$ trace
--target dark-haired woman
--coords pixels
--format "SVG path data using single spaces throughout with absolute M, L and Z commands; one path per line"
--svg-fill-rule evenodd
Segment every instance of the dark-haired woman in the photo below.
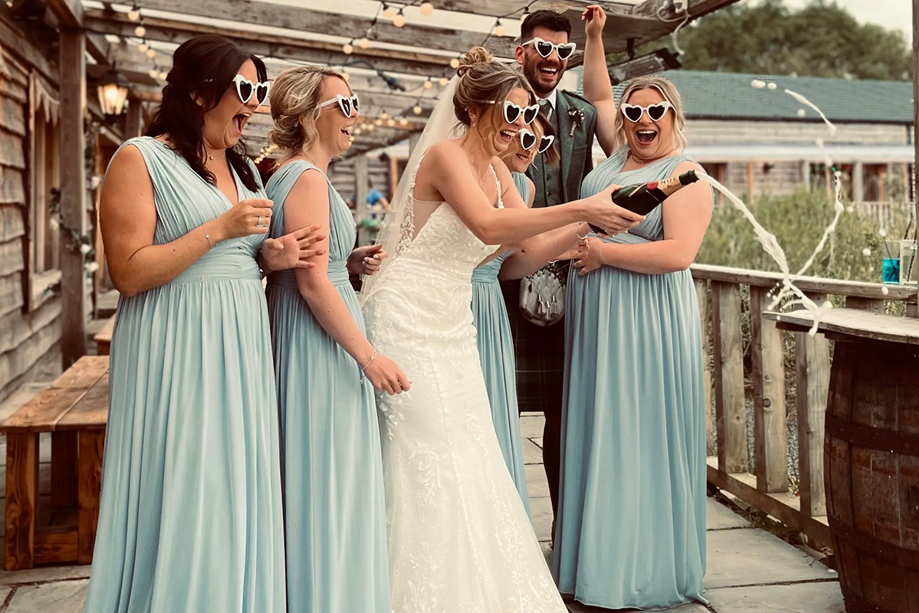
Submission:
M 101 221 L 107 259 L 114 284 L 121 294 L 111 353 L 110 412 L 107 430 L 101 507 L 86 609 L 88 613 L 172 613 L 176 612 L 269 613 L 286 611 L 277 407 L 265 300 L 257 257 L 265 269 L 310 266 L 309 229 L 269 243 L 265 240 L 272 209 L 254 167 L 239 140 L 247 121 L 268 94 L 264 63 L 220 37 L 199 37 L 177 48 L 161 107 L 146 136 L 126 142 L 113 158 L 102 190 Z

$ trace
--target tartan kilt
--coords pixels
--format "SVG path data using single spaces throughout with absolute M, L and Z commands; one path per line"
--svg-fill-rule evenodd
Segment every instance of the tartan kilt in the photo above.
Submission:
M 565 349 L 565 323 L 563 319 L 551 326 L 543 327 L 530 323 L 521 314 L 519 304 L 520 280 L 501 282 L 515 348 L 518 410 L 545 413 L 547 430 L 560 435 L 561 423 L 561 409 L 563 393 Z

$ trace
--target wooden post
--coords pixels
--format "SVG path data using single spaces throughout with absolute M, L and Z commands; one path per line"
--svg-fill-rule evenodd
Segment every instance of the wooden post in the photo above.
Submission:
M 358 230 L 358 245 L 366 245 L 368 242 L 367 231 L 362 223 L 368 216 L 368 205 L 367 201 L 368 187 L 368 161 L 365 154 L 360 154 L 354 160 L 355 186 L 355 213 Z
M 771 301 L 764 287 L 751 287 L 752 359 L 752 377 L 754 404 L 754 444 L 756 464 L 757 489 L 766 492 L 788 492 L 788 486 L 784 359 L 784 332 L 776 328 L 775 322 L 763 319 L 763 312 L 767 310 Z
M 104 431 L 93 431 L 87 430 L 79 433 L 79 489 L 78 534 L 78 564 L 90 564 L 92 560 L 100 505 L 101 470 L 104 447 Z
M 142 135 L 143 126 L 143 104 L 141 100 L 132 97 L 128 102 L 128 106 L 126 119 L 125 140 Z
M 854 202 L 862 202 L 865 200 L 864 193 L 864 164 L 860 161 L 856 161 L 853 166 L 852 194 L 851 199 Z
M 84 149 L 85 145 L 84 120 L 86 105 L 85 60 L 85 34 L 79 30 L 62 29 L 60 33 L 60 116 L 61 168 L 60 175 L 62 239 L 61 244 L 62 298 L 61 347 L 64 370 L 86 353 L 85 312 L 85 283 L 84 260 L 79 241 L 70 235 L 71 230 L 81 237 L 85 234 L 86 189 Z
M 4 568 L 8 571 L 32 568 L 34 563 L 35 525 L 37 518 L 39 467 L 38 444 L 38 434 L 31 432 L 19 434 L 7 433 L 6 500 L 5 527 L 5 561 Z
M 715 441 L 712 417 L 712 376 L 710 363 L 711 353 L 711 345 L 708 334 L 708 325 L 710 319 L 708 293 L 708 283 L 704 280 L 694 280 L 699 307 L 701 328 L 703 371 L 703 384 L 705 396 L 706 450 L 711 449 Z
M 755 201 L 754 192 L 754 177 L 753 162 L 747 162 L 746 167 L 746 187 L 748 195 L 748 199 L 751 204 Z
M 811 336 L 806 332 L 796 332 L 796 406 L 798 430 L 798 451 L 800 490 L 800 511 L 806 518 L 826 515 L 823 456 L 824 450 L 824 428 L 830 373 L 829 342 L 823 334 Z M 807 293 L 817 305 L 827 300 L 825 294 Z
M 718 456 L 719 469 L 727 473 L 742 473 L 748 471 L 748 458 L 746 424 L 746 413 L 744 389 L 741 320 L 742 316 L 740 290 L 738 285 L 720 282 L 712 282 L 712 293 L 714 368 Z

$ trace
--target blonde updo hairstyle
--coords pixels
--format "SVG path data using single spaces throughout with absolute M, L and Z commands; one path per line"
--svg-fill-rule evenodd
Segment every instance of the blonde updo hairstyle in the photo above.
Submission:
M 685 117 L 682 106 L 681 96 L 673 83 L 664 77 L 650 76 L 648 77 L 639 77 L 630 81 L 620 99 L 615 119 L 615 130 L 616 138 L 615 149 L 619 149 L 627 144 L 625 125 L 625 119 L 621 110 L 622 105 L 628 102 L 630 97 L 633 92 L 644 89 L 654 89 L 660 93 L 666 101 L 671 104 L 673 115 L 673 127 L 674 145 L 677 150 L 681 150 L 686 146 L 687 142 L 685 131 Z
M 282 153 L 282 160 L 297 155 L 310 148 L 320 138 L 315 126 L 320 114 L 322 82 L 327 78 L 338 78 L 347 84 L 346 79 L 339 73 L 325 67 L 311 66 L 300 66 L 283 71 L 272 83 L 270 98 L 270 107 L 274 125 L 269 139 L 280 148 Z
M 466 53 L 457 70 L 458 81 L 453 99 L 455 115 L 460 123 L 468 127 L 472 123 L 469 112 L 471 108 L 483 110 L 488 106 L 498 107 L 499 105 L 486 105 L 483 101 L 503 102 L 514 88 L 521 88 L 527 90 L 531 104 L 535 97 L 532 88 L 523 75 L 510 65 L 494 60 L 493 55 L 483 47 L 475 47 Z

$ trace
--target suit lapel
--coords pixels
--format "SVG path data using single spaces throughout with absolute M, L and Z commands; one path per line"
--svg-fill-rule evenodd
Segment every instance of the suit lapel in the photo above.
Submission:
M 571 119 L 569 116 L 569 104 L 567 98 L 561 90 L 557 92 L 556 109 L 558 116 L 558 120 L 559 134 L 555 135 L 561 144 L 560 150 L 561 160 L 561 171 L 560 180 L 563 198 L 563 203 L 571 200 L 568 190 L 567 180 L 570 173 L 573 161 L 572 159 L 576 136 L 570 136 L 571 128 Z

